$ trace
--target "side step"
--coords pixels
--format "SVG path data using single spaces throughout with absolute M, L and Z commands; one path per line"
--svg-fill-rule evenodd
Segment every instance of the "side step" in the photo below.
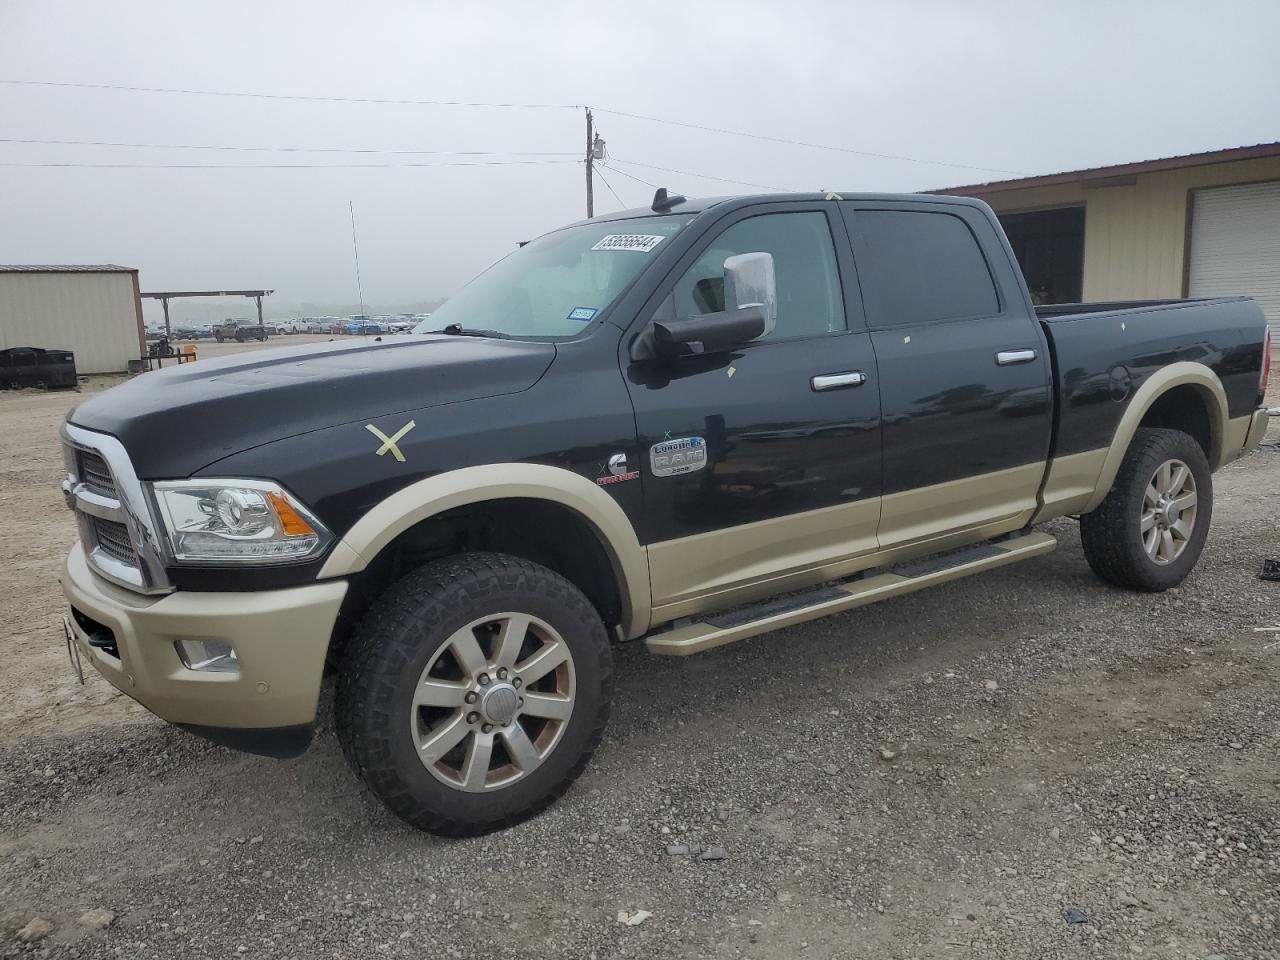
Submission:
M 1056 538 L 1043 533 L 1029 533 L 1001 541 L 983 543 L 900 565 L 850 581 L 825 585 L 804 593 L 733 609 L 649 637 L 645 642 L 649 651 L 657 655 L 686 656 L 783 627 L 790 626 L 911 592 L 1049 552 L 1057 546 Z

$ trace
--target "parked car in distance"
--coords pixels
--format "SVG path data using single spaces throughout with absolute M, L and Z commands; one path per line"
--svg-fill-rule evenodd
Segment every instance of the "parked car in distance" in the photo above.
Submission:
M 247 320 L 230 319 L 221 325 L 214 328 L 214 337 L 219 343 L 231 339 L 241 342 L 246 342 L 250 340 L 265 341 L 269 335 L 266 327 Z
M 173 330 L 173 339 L 178 340 L 195 340 L 213 338 L 214 335 L 213 330 L 209 325 L 194 327 L 175 327 Z
M 0 350 L 0 389 L 14 389 L 23 387 L 70 388 L 77 386 L 77 375 L 73 351 L 31 347 L 16 347 Z
M 615 682 L 613 645 L 635 639 L 654 655 L 685 656 L 1043 555 L 1057 545 L 1055 519 L 1077 517 L 1084 558 L 1102 582 L 1137 592 L 1117 604 L 1176 587 L 1191 573 L 1211 532 L 1215 471 L 1255 449 L 1267 429 L 1268 332 L 1261 308 L 1247 297 L 1035 306 L 997 216 L 980 200 L 946 196 L 814 193 L 687 201 L 660 191 L 652 206 L 571 224 L 519 247 L 436 310 L 421 335 L 331 343 L 152 374 L 87 398 L 62 425 L 68 474 L 63 489 L 81 536 L 63 568 L 70 641 L 111 683 L 167 720 L 226 744 L 281 757 L 304 751 L 313 736 L 323 676 L 332 667 L 337 738 L 353 769 L 394 814 L 423 829 L 456 836 L 508 827 L 547 808 L 581 772 L 603 735 Z M 751 655 L 701 672 L 712 692 L 697 709 L 760 687 L 768 657 Z M 796 710 L 826 709 L 847 677 L 833 676 L 814 643 L 811 694 Z M 994 616 L 1038 623 L 1045 613 L 998 586 L 983 598 Z M 870 616 L 829 630 L 825 643 L 855 642 L 878 621 Z M 794 664 L 800 644 L 784 633 L 773 656 Z M 850 746 L 836 723 L 828 747 L 838 759 Z M 1178 629 L 1164 604 L 1150 608 L 1163 629 Z M 733 730 L 725 749 L 738 749 L 752 732 Z M 920 625 L 922 637 L 947 633 L 941 622 Z M 1220 544 L 1218 562 L 1247 550 Z

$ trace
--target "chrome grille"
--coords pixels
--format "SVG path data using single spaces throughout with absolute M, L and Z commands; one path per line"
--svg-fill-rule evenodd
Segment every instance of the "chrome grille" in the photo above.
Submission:
M 64 496 L 75 514 L 86 561 L 101 576 L 117 584 L 142 593 L 161 594 L 171 591 L 145 492 L 120 441 L 114 437 L 65 423 L 61 431 L 64 444 L 64 461 L 68 472 L 62 484 Z
M 77 451 L 78 473 L 81 480 L 90 491 L 105 497 L 117 498 L 117 488 L 110 470 L 101 456 L 93 451 L 81 449 Z
M 137 558 L 129 537 L 128 529 L 125 524 L 97 517 L 88 517 L 89 522 L 93 529 L 97 545 L 103 551 L 121 562 L 136 566 Z

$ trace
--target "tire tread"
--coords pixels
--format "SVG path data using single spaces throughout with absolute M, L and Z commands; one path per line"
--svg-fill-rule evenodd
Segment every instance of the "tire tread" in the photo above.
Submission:
M 1127 589 L 1145 592 L 1161 592 L 1180 583 L 1194 566 L 1203 544 L 1212 513 L 1212 489 L 1207 461 L 1198 443 L 1189 435 L 1179 430 L 1163 428 L 1141 428 L 1136 432 L 1110 491 L 1098 508 L 1080 518 L 1081 541 L 1089 567 L 1103 581 Z M 1133 506 L 1131 500 L 1136 490 L 1139 497 L 1149 481 L 1151 473 L 1160 462 L 1174 457 L 1189 464 L 1196 476 L 1199 501 L 1195 536 L 1199 542 L 1187 545 L 1191 560 L 1186 566 L 1178 561 L 1165 568 L 1157 568 L 1149 561 L 1140 543 L 1132 538 Z
M 569 581 L 545 567 L 518 557 L 494 553 L 467 553 L 431 562 L 395 581 L 369 610 L 353 632 L 340 665 L 335 702 L 337 735 L 342 749 L 354 771 L 392 812 L 412 825 L 436 834 L 457 837 L 476 835 L 510 827 L 542 811 L 562 795 L 579 776 L 601 740 L 608 720 L 613 683 L 612 657 L 604 627 L 589 600 Z M 386 730 L 397 720 L 379 705 L 389 702 L 397 676 L 419 650 L 424 636 L 432 636 L 441 619 L 467 602 L 520 586 L 541 591 L 592 623 L 593 645 L 599 655 L 588 680 L 601 691 L 601 706 L 594 718 L 586 746 L 566 775 L 548 791 L 495 820 L 476 821 L 447 816 L 424 805 L 394 769 Z M 579 665 L 579 684 L 584 681 L 583 665 Z

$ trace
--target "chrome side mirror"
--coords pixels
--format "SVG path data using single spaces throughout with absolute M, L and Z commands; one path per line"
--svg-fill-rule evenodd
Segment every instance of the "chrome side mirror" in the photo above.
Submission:
M 724 262 L 724 283 L 725 305 L 727 310 L 740 310 L 750 307 L 759 307 L 764 318 L 765 326 L 761 336 L 767 335 L 775 329 L 777 317 L 777 297 L 774 261 L 772 255 L 766 252 L 754 252 L 727 257 Z

